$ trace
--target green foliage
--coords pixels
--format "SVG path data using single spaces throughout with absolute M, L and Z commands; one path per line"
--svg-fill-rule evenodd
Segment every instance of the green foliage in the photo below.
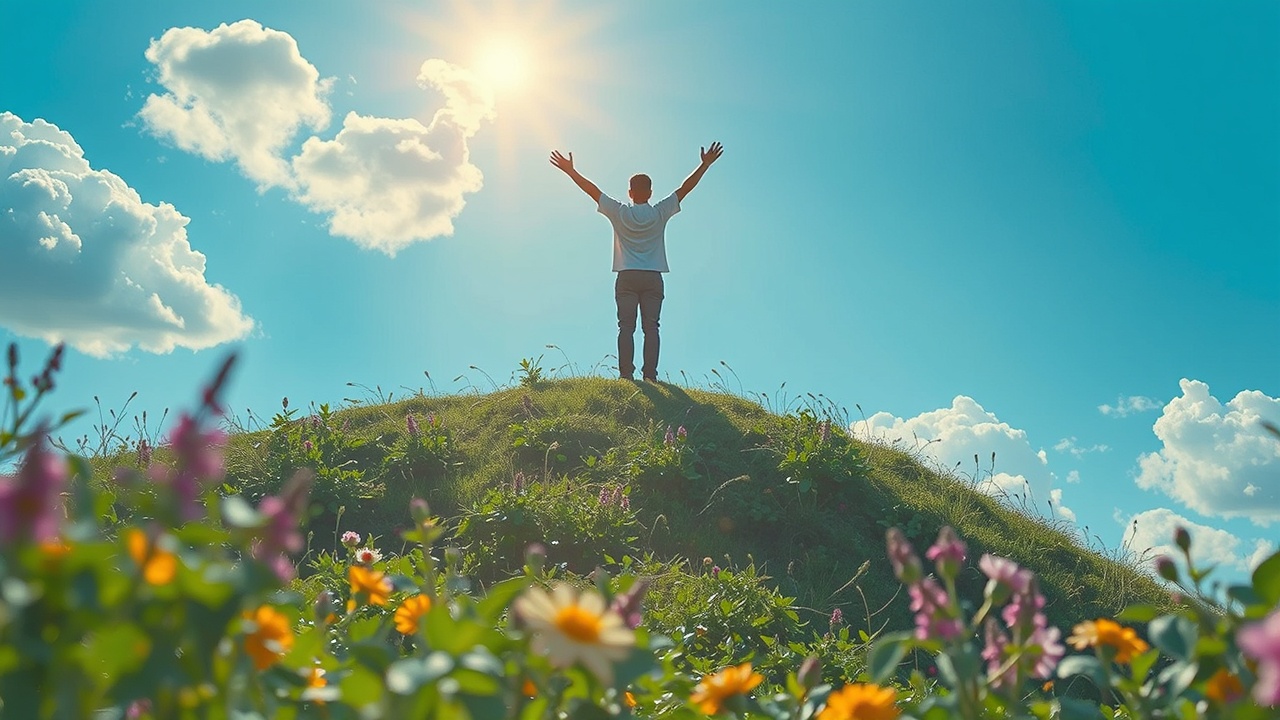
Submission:
M 526 550 L 536 542 L 545 547 L 547 563 L 565 570 L 581 573 L 589 572 L 607 556 L 620 557 L 634 550 L 637 524 L 627 496 L 629 489 L 619 485 L 591 486 L 575 482 L 567 477 L 548 483 L 535 481 L 525 482 L 522 474 L 513 485 L 491 489 L 483 499 L 462 516 L 456 537 L 486 572 L 498 576 L 521 571 Z
M 434 413 L 430 413 L 421 422 L 412 414 L 406 415 L 406 429 L 391 444 L 382 446 L 384 454 L 380 464 L 385 496 L 389 502 L 404 505 L 413 497 L 428 497 L 431 488 L 442 484 L 459 465 L 451 431 L 444 426 L 443 419 Z
M 286 399 L 282 411 L 274 416 L 268 435 L 265 460 L 266 476 L 241 488 L 251 496 L 260 496 L 275 490 L 299 469 L 308 469 L 316 473 L 311 499 L 330 514 L 337 514 L 344 505 L 378 496 L 374 484 L 365 477 L 372 457 L 365 449 L 366 441 L 353 435 L 338 423 L 336 416 L 328 404 L 319 405 L 318 411 L 296 419 L 296 411 L 288 408 Z

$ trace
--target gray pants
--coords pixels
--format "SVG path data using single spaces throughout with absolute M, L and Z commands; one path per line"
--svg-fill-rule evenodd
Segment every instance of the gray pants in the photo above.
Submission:
M 664 296 L 664 284 L 661 272 L 642 270 L 625 270 L 618 272 L 615 288 L 619 331 L 618 338 L 618 354 L 619 370 L 621 378 L 632 378 L 634 373 L 634 337 L 638 310 L 644 336 L 642 376 L 647 379 L 656 379 L 659 354 L 659 317 Z

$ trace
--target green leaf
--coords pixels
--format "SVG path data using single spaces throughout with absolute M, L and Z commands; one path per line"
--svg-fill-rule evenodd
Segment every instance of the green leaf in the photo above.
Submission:
M 1193 658 L 1198 634 L 1196 625 L 1185 616 L 1171 614 L 1161 616 L 1151 621 L 1148 627 L 1148 634 L 1153 644 L 1172 657 L 1183 660 L 1189 660 Z
M 1088 700 L 1064 697 L 1059 699 L 1060 713 L 1058 717 L 1062 720 L 1095 720 L 1103 716 L 1097 703 Z
M 423 685 L 441 678 L 452 670 L 454 666 L 453 658 L 446 653 L 440 652 L 432 652 L 424 658 L 406 658 L 393 663 L 386 673 L 386 686 L 389 691 L 401 695 L 410 695 Z
M 1194 680 L 1199 668 L 1198 663 L 1192 662 L 1177 662 L 1161 671 L 1158 677 L 1158 682 L 1162 685 L 1166 685 L 1168 696 L 1173 697 L 1178 697 L 1189 687 Z
M 263 522 L 262 516 L 246 501 L 242 497 L 234 495 L 223 498 L 219 508 L 222 519 L 227 524 L 236 528 L 252 528 L 259 527 Z
M 1131 663 L 1132 677 L 1139 681 L 1146 676 L 1160 655 L 1160 651 L 1155 647 L 1133 658 Z
M 868 669 L 874 682 L 881 683 L 889 678 L 902 660 L 910 644 L 910 634 L 905 632 L 886 635 L 873 645 L 868 658 Z
M 1235 585 L 1227 588 L 1227 593 L 1228 597 L 1246 606 L 1257 605 L 1263 604 L 1263 600 L 1251 585 Z
M 1262 562 L 1255 570 L 1252 576 L 1252 583 L 1254 591 L 1261 597 L 1264 605 L 1273 606 L 1280 602 L 1280 552 L 1276 552 Z
M 1160 613 L 1154 605 L 1144 604 L 1128 606 L 1118 614 L 1115 619 L 1120 622 L 1135 623 L 1147 623 L 1153 620 Z
M 1058 677 L 1067 678 L 1078 675 L 1085 676 L 1094 682 L 1097 687 L 1101 688 L 1107 686 L 1106 677 L 1102 665 L 1096 656 L 1090 655 L 1075 655 L 1063 659 L 1058 665 L 1056 672 Z

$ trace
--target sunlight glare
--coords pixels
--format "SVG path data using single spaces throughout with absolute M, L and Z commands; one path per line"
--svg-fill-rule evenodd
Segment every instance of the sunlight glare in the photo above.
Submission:
M 530 80 L 531 72 L 530 59 L 522 46 L 511 39 L 495 39 L 484 44 L 480 50 L 476 67 L 480 73 L 493 87 L 496 91 L 503 92 L 519 91 Z

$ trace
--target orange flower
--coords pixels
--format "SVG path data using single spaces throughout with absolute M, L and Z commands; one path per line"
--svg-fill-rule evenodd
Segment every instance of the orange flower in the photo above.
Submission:
M 427 595 L 417 594 L 404 599 L 394 613 L 394 621 L 396 630 L 402 634 L 409 635 L 417 633 L 419 625 L 419 620 L 431 607 L 431 600 Z
M 623 697 L 623 701 L 625 705 L 629 708 L 634 708 L 638 705 L 634 694 L 629 691 L 625 691 Z
M 1243 697 L 1244 689 L 1240 678 L 1224 668 L 1219 668 L 1209 679 L 1206 684 L 1205 695 L 1210 699 L 1218 703 L 1231 703 Z
M 384 573 L 359 565 L 351 565 L 348 571 L 352 598 L 348 603 L 348 613 L 358 605 L 356 598 L 362 596 L 369 605 L 386 605 L 392 588 Z
M 849 684 L 827 696 L 825 709 L 818 715 L 818 720 L 893 720 L 901 714 L 896 704 L 896 693 L 894 689 L 873 684 Z
M 246 612 L 243 617 L 253 625 L 245 641 L 246 651 L 252 659 L 257 670 L 264 670 L 272 665 L 292 648 L 294 641 L 288 618 L 271 607 L 265 605 L 252 612 Z
M 537 697 L 537 687 L 530 679 L 526 678 L 523 683 L 522 688 L 522 694 L 528 698 L 533 698 Z
M 691 703 L 696 704 L 702 712 L 711 715 L 719 713 L 726 701 L 734 697 L 748 693 L 763 681 L 763 676 L 752 671 L 752 664 L 748 662 L 735 667 L 728 667 L 709 676 L 704 676 L 689 699 Z
M 144 531 L 138 528 L 128 528 L 125 533 L 125 537 L 128 553 L 135 563 L 141 570 L 144 581 L 152 585 L 163 585 L 172 582 L 176 574 L 177 566 L 177 558 L 172 552 L 159 548 L 158 544 L 149 539 Z
M 1141 654 L 1149 650 L 1149 645 L 1137 635 L 1134 629 L 1122 626 L 1111 620 L 1103 618 L 1093 621 L 1085 621 L 1075 626 L 1068 642 L 1079 651 L 1088 647 L 1109 648 L 1115 652 L 1114 660 L 1119 663 L 1129 663 L 1135 655 Z

